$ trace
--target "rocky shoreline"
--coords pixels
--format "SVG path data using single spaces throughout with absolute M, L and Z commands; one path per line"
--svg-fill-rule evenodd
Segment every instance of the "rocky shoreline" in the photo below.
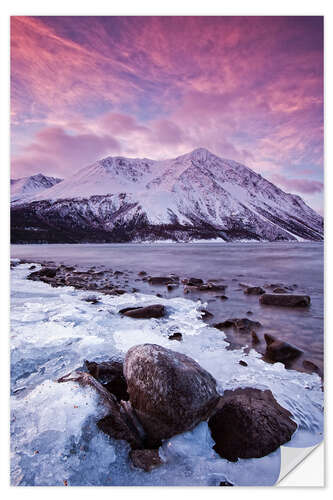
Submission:
M 254 318 L 251 310 L 246 311 L 246 317 L 228 317 L 227 309 L 228 293 L 232 285 L 237 287 L 233 290 L 238 293 L 239 299 L 249 296 L 257 299 L 259 304 L 266 308 L 278 309 L 283 314 L 285 310 L 306 311 L 312 301 L 308 295 L 297 292 L 298 284 L 266 283 L 262 286 L 243 283 L 234 277 L 229 284 L 221 278 L 204 280 L 200 278 L 180 276 L 171 273 L 167 276 L 150 276 L 144 269 L 135 274 L 127 270 L 121 271 L 99 266 L 86 267 L 60 264 L 50 261 L 40 261 L 41 269 L 36 270 L 36 263 L 31 263 L 28 280 L 45 282 L 53 287 L 71 286 L 79 290 L 91 291 L 92 295 L 84 299 L 91 303 L 98 305 L 98 294 L 121 296 L 125 293 L 148 293 L 152 295 L 152 304 L 143 311 L 138 307 L 121 311 L 121 313 L 131 317 L 162 317 L 164 313 L 161 306 L 153 303 L 153 296 L 169 298 L 183 296 L 195 301 L 207 302 L 207 307 L 202 307 L 202 319 L 210 325 L 225 332 L 231 349 L 241 347 L 252 348 L 259 352 L 267 362 L 282 362 L 286 367 L 309 373 L 317 373 L 323 378 L 323 368 L 311 359 L 307 359 L 305 350 L 298 346 L 274 335 L 275 331 L 264 329 L 262 323 Z M 169 339 L 181 341 L 181 332 L 177 332 Z M 26 260 L 19 259 L 20 263 L 30 263 Z M 14 259 L 10 266 L 17 265 Z M 223 316 L 223 321 L 215 321 Z M 237 343 L 233 342 L 236 336 Z

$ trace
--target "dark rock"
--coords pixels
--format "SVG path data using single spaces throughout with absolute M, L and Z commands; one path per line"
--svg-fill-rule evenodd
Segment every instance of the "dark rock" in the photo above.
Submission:
M 259 300 L 261 304 L 268 305 L 288 307 L 308 307 L 310 304 L 310 297 L 306 295 L 277 294 L 270 294 L 266 293 L 261 296 Z
M 166 439 L 195 427 L 198 423 L 207 419 L 213 412 L 219 399 L 216 389 L 216 381 L 212 376 L 190 357 L 155 344 L 143 344 L 131 348 L 127 353 L 124 366 L 124 374 L 127 381 L 131 404 L 148 436 L 154 440 Z
M 168 291 L 170 291 L 174 290 L 174 289 L 179 287 L 179 285 L 177 284 L 168 284 L 167 287 Z
M 266 348 L 265 357 L 272 361 L 279 362 L 286 362 L 290 360 L 294 359 L 298 357 L 302 354 L 302 351 L 296 347 L 288 343 L 275 338 L 275 337 L 265 333 L 264 337 L 266 342 Z
M 251 315 L 254 313 L 250 310 L 246 312 L 246 314 Z
M 139 307 L 128 307 L 120 310 L 119 313 L 133 318 L 147 319 L 152 318 L 159 318 L 165 316 L 165 307 L 160 304 L 154 304 L 149 306 Z
M 190 286 L 199 286 L 204 284 L 204 281 L 202 279 L 198 278 L 193 278 L 187 278 L 182 280 L 182 283 L 187 285 Z
M 304 360 L 303 363 L 302 362 L 304 368 L 309 371 L 318 373 L 319 372 L 319 368 L 316 364 L 311 361 L 307 360 Z
M 244 289 L 244 294 L 251 295 L 260 295 L 265 293 L 265 290 L 262 288 L 258 286 L 250 286 Z
M 291 418 L 291 413 L 278 404 L 269 390 L 263 391 L 257 389 L 248 388 L 232 391 L 226 391 L 219 404 L 219 409 L 209 420 L 208 424 L 215 443 L 214 450 L 222 457 L 234 462 L 239 458 L 260 458 L 274 451 L 281 445 L 289 441 L 297 426 Z
M 203 309 L 201 310 L 200 311 L 202 319 L 209 319 L 213 317 L 215 315 L 213 314 L 207 310 Z
M 220 482 L 219 486 L 234 486 L 233 484 L 227 481 L 224 481 Z
M 133 449 L 141 449 L 145 447 L 146 437 L 144 431 L 131 406 L 130 401 L 122 401 L 118 403 L 115 396 L 108 391 L 97 379 L 88 373 L 78 371 L 74 371 L 58 379 L 58 383 L 73 381 L 78 383 L 83 387 L 88 386 L 92 387 L 98 394 L 104 406 L 109 410 L 109 414 L 97 422 L 98 427 L 112 438 L 124 440 L 128 441 Z
M 36 281 L 41 279 L 42 278 L 53 278 L 55 277 L 57 273 L 57 269 L 55 268 L 51 268 L 45 267 L 28 275 L 27 278 L 27 279 Z
M 178 282 L 179 281 L 172 277 L 149 277 L 148 280 L 149 283 L 153 285 L 161 285 L 174 284 Z
M 146 449 L 142 450 L 132 450 L 130 453 L 130 457 L 134 466 L 138 468 L 142 469 L 146 472 L 150 472 L 153 469 L 163 464 L 163 462 L 159 455 L 158 449 Z
M 286 289 L 281 287 L 278 287 L 273 289 L 273 293 L 280 294 L 288 293 L 287 292 L 287 290 Z
M 36 268 L 36 265 L 31 265 L 29 268 L 29 270 L 32 270 Z
M 240 359 L 239 364 L 242 366 L 247 367 L 248 365 L 245 361 L 241 360 Z
M 123 374 L 123 363 L 115 361 L 98 363 L 94 362 L 85 361 L 86 366 L 89 373 L 105 387 L 108 391 L 115 395 L 118 401 L 124 400 L 125 401 L 129 400 L 129 396 L 127 390 L 127 385 L 126 380 Z
M 137 274 L 140 276 L 144 276 L 148 274 L 144 271 L 141 271 Z
M 251 332 L 252 342 L 253 344 L 257 344 L 260 343 L 260 340 L 256 332 L 254 331 Z
M 168 336 L 169 340 L 183 341 L 182 340 L 182 334 L 180 332 L 176 332 Z
M 221 300 L 226 300 L 229 298 L 225 295 L 220 295 L 222 296 L 216 296 L 216 298 L 219 298 Z
M 162 294 L 158 293 L 156 293 L 156 296 L 160 298 L 162 298 Z
M 257 321 L 253 321 L 248 319 L 249 318 L 232 318 L 219 323 L 212 325 L 216 328 L 223 330 L 224 328 L 228 328 L 233 327 L 238 331 L 242 333 L 248 333 L 254 328 L 256 328 L 261 327 L 261 323 Z

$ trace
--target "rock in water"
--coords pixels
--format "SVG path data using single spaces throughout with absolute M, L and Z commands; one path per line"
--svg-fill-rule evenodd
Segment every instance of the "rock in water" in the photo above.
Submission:
M 277 306 L 288 307 L 308 307 L 310 304 L 310 297 L 306 295 L 279 294 L 270 294 L 266 293 L 261 296 L 259 300 L 260 304 Z
M 127 382 L 131 403 L 148 436 L 154 441 L 169 438 L 177 434 L 190 430 L 200 422 L 209 418 L 215 408 L 219 398 L 216 388 L 216 381 L 212 376 L 190 357 L 155 344 L 142 344 L 131 348 L 127 353 L 124 365 L 124 372 Z
M 296 347 L 286 342 L 280 340 L 271 335 L 265 334 L 264 336 L 266 343 L 266 349 L 265 356 L 272 361 L 281 362 L 285 362 L 296 358 L 302 354 L 302 351 Z
M 259 286 L 248 286 L 248 287 L 244 289 L 244 294 L 253 295 L 260 295 L 265 293 L 265 290 Z
M 120 310 L 119 313 L 133 318 L 147 319 L 152 318 L 159 318 L 165 316 L 165 307 L 161 304 L 154 304 L 149 306 L 141 307 L 131 307 L 125 308 Z
M 296 423 L 291 418 L 291 413 L 278 404 L 269 390 L 263 391 L 251 388 L 226 391 L 219 404 L 219 409 L 210 419 L 208 423 L 215 443 L 214 450 L 222 457 L 234 462 L 239 458 L 260 458 L 274 451 L 281 445 L 290 440 L 297 427 Z

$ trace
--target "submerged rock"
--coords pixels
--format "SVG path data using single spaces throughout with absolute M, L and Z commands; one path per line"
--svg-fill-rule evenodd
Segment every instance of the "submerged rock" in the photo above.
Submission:
M 302 364 L 305 369 L 312 372 L 319 373 L 319 368 L 316 364 L 311 361 L 307 360 L 304 360 Z
M 213 326 L 218 329 L 223 330 L 224 328 L 228 328 L 233 327 L 238 331 L 242 333 L 248 333 L 254 328 L 256 328 L 261 327 L 261 323 L 257 321 L 253 321 L 247 318 L 231 318 L 219 323 L 214 324 Z
M 142 450 L 132 450 L 130 453 L 130 457 L 134 466 L 138 468 L 142 469 L 146 472 L 150 472 L 153 469 L 163 464 L 163 462 L 159 455 L 158 449 L 146 449 Z
M 157 318 L 163 317 L 165 314 L 165 307 L 161 304 L 154 304 L 149 306 L 139 307 L 128 307 L 120 310 L 119 313 L 129 317 L 142 319 Z
M 292 345 L 286 342 L 280 340 L 266 333 L 264 336 L 266 343 L 266 348 L 265 357 L 272 361 L 279 362 L 286 362 L 290 360 L 294 359 L 301 355 L 303 351 Z
M 310 297 L 306 295 L 279 294 L 270 294 L 266 293 L 261 296 L 259 300 L 260 304 L 287 307 L 308 307 L 310 304 Z
M 198 278 L 193 278 L 193 277 L 191 278 L 186 278 L 182 280 L 182 283 L 189 286 L 199 286 L 204 284 L 204 281 L 202 279 Z
M 149 283 L 153 285 L 165 285 L 178 283 L 179 280 L 173 277 L 149 277 L 148 280 Z
M 244 294 L 251 295 L 260 295 L 265 293 L 265 290 L 259 286 L 249 286 L 244 289 Z
M 219 399 L 216 389 L 216 381 L 212 376 L 190 357 L 155 344 L 143 344 L 131 348 L 127 353 L 124 366 L 124 374 L 127 381 L 131 403 L 147 434 L 153 440 L 166 439 L 195 427 L 198 423 L 207 419 L 212 413 Z
M 281 445 L 289 441 L 297 426 L 291 418 L 291 413 L 277 403 L 270 390 L 261 391 L 253 388 L 246 388 L 233 391 L 226 391 L 220 401 L 218 410 L 209 420 L 208 424 L 215 443 L 214 450 L 222 457 L 234 462 L 239 458 L 260 458 L 274 451 Z

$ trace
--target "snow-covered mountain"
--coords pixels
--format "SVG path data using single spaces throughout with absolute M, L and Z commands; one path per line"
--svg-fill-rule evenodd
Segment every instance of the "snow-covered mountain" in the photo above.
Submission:
M 15 203 L 30 200 L 38 191 L 43 191 L 52 187 L 62 181 L 62 179 L 51 177 L 46 176 L 40 173 L 35 175 L 30 176 L 16 179 L 11 179 L 10 183 L 11 185 L 11 202 Z
M 12 205 L 12 242 L 36 241 L 50 242 L 135 241 L 173 239 L 184 241 L 220 238 L 226 241 L 247 239 L 272 241 L 281 240 L 323 240 L 323 219 L 298 196 L 286 193 L 249 168 L 234 161 L 220 158 L 205 149 L 201 148 L 173 159 L 160 161 L 145 159 L 132 159 L 121 157 L 108 157 L 92 164 L 52 187 L 36 193 L 28 202 Z

